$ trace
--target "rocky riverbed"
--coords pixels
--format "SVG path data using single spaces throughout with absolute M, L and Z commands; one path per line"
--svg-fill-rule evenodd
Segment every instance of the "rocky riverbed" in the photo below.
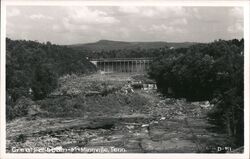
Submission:
M 115 153 L 181 153 L 218 152 L 218 147 L 226 145 L 227 141 L 225 135 L 212 132 L 213 126 L 207 122 L 206 115 L 212 105 L 207 102 L 188 102 L 184 99 L 178 99 L 166 98 L 162 96 L 154 90 L 144 90 L 140 89 L 129 93 L 135 93 L 149 101 L 140 109 L 124 111 L 118 111 L 112 114 L 99 114 L 98 116 L 90 115 L 86 116 L 52 117 L 48 117 L 36 116 L 32 118 L 28 117 L 19 118 L 7 123 L 7 152 L 33 152 L 37 153 L 50 152 L 70 152 L 94 153 L 99 152 L 104 153 L 108 152 Z

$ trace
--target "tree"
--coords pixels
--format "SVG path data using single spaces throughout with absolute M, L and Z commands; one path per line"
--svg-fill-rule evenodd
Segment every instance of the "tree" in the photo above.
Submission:
M 50 67 L 48 65 L 42 64 L 44 65 L 40 65 L 36 66 L 35 71 L 34 69 L 34 74 L 32 78 L 32 83 L 31 87 L 33 91 L 33 96 L 35 100 L 37 100 L 45 98 L 51 91 L 57 87 L 57 75 L 53 72 L 52 72 Z

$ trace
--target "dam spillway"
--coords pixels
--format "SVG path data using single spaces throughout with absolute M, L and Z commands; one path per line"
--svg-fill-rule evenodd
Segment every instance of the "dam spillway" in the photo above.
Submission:
M 152 58 L 102 58 L 98 59 L 92 59 L 90 60 L 97 68 L 99 70 L 106 73 L 145 73 L 148 69 L 152 60 Z

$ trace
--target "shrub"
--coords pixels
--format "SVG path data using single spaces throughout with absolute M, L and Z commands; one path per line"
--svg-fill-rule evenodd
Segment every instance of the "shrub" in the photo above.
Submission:
M 25 97 L 20 97 L 13 105 L 15 106 L 9 105 L 7 105 L 6 108 L 6 116 L 7 120 L 11 120 L 18 117 L 22 117 L 27 116 L 28 112 L 30 106 L 35 104 L 36 103 L 29 98 Z

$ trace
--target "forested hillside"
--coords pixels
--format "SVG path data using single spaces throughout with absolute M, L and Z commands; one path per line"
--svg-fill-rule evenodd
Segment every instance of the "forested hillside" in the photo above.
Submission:
M 212 110 L 209 114 L 209 120 L 217 126 L 219 130 L 228 134 L 228 136 L 233 138 L 233 144 L 239 145 L 243 145 L 244 137 L 244 97 L 243 99 L 244 91 L 244 52 L 244 40 L 239 40 L 235 39 L 229 41 L 219 40 L 212 43 L 200 45 L 195 45 L 185 50 L 179 51 L 173 50 L 155 59 L 151 66 L 149 73 L 150 77 L 156 80 L 159 89 L 163 94 L 177 98 L 185 98 L 191 101 L 209 100 L 214 106 Z
M 17 40 L 13 40 L 6 38 L 6 72 L 7 104 L 10 107 L 7 107 L 7 112 L 16 101 L 22 96 L 31 98 L 35 100 L 41 99 L 47 96 L 53 89 L 57 87 L 57 78 L 65 74 L 87 74 L 95 71 L 96 69 L 94 65 L 87 61 L 84 55 L 71 49 L 70 48 L 52 44 L 48 41 L 46 44 L 33 41 Z
M 104 40 L 100 40 L 99 42 L 93 43 L 81 44 L 69 45 L 69 47 L 74 49 L 75 50 L 82 52 L 87 56 L 91 58 L 111 58 L 138 57 L 154 57 L 159 55 L 161 51 L 167 48 L 187 48 L 197 43 L 188 42 L 178 43 L 169 42 L 171 43 L 165 42 L 132 42 L 116 41 Z

